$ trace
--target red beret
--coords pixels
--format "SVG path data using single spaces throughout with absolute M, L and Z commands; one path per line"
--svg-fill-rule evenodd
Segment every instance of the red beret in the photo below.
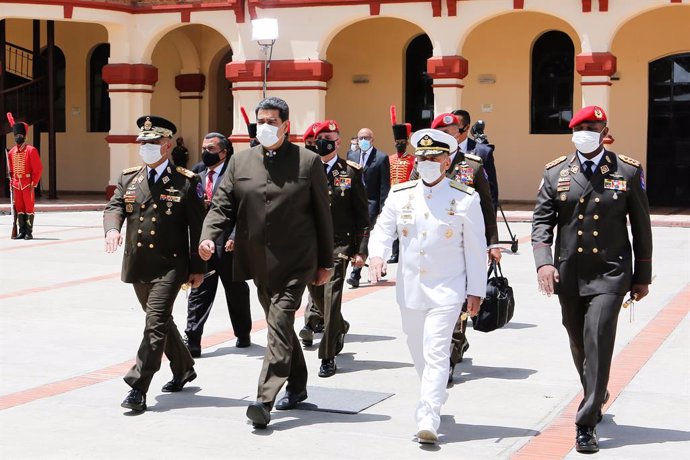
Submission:
M 315 132 L 318 127 L 321 123 L 322 122 L 317 122 L 310 124 L 306 130 L 303 135 L 303 139 L 306 140 L 306 139 L 315 137 Z
M 606 122 L 607 118 L 606 114 L 602 108 L 598 106 L 588 106 L 581 109 L 576 113 L 572 119 L 569 124 L 569 128 L 573 128 L 581 123 L 588 121 L 599 122 Z
M 319 126 L 314 128 L 314 134 L 315 138 L 319 133 L 325 133 L 334 132 L 338 133 L 340 132 L 338 124 L 335 120 L 326 120 L 322 122 L 318 125 Z
M 455 115 L 451 113 L 443 113 L 435 118 L 432 122 L 431 127 L 433 129 L 437 129 L 443 127 L 454 125 L 460 125 L 459 118 Z

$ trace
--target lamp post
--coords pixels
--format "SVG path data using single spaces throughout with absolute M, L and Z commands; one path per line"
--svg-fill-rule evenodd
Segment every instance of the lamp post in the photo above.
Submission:
M 261 49 L 264 56 L 263 89 L 263 98 L 266 99 L 267 75 L 270 67 L 270 63 L 272 56 L 272 52 L 273 46 L 278 38 L 278 23 L 276 18 L 263 18 L 261 19 L 256 19 L 251 21 L 252 25 L 252 41 L 256 41 Z

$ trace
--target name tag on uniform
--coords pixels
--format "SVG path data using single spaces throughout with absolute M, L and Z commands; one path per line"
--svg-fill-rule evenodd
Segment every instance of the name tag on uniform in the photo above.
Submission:
M 170 202 L 181 202 L 181 198 L 180 196 L 176 196 L 160 194 L 160 199 L 161 201 Z
M 399 217 L 399 221 L 398 223 L 405 225 L 413 224 L 415 219 L 415 215 L 411 212 L 407 212 L 403 211 L 400 215 Z
M 627 181 L 623 180 L 605 179 L 604 182 L 604 188 L 609 190 L 622 191 L 627 191 Z

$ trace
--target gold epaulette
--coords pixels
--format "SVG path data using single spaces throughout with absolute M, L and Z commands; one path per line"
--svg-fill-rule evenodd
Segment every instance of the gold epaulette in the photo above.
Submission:
M 476 155 L 468 153 L 464 153 L 466 154 L 464 155 L 466 159 L 470 159 L 479 163 L 482 164 L 483 162 L 482 158 Z
M 449 181 L 451 187 L 461 191 L 468 194 L 468 195 L 472 195 L 475 191 L 476 190 L 472 187 L 467 185 L 461 182 L 453 180 Z
M 176 166 L 176 171 L 181 174 L 191 179 L 192 177 L 193 179 L 196 175 L 195 173 L 185 168 L 178 166 L 177 168 Z
M 561 163 L 567 159 L 567 157 L 566 156 L 562 156 L 550 162 L 545 165 L 545 169 L 547 169 L 547 170 Z
M 360 164 L 350 160 L 346 160 L 346 163 L 350 166 L 356 170 L 361 170 L 362 168 L 362 166 Z
M 410 188 L 412 188 L 416 186 L 419 181 L 420 180 L 412 180 L 410 181 L 409 181 L 393 185 L 390 190 L 392 192 L 396 192 Z
M 131 167 L 124 170 L 122 172 L 123 175 L 128 175 L 138 171 L 142 169 L 142 166 L 134 166 L 136 167 Z
M 620 160 L 626 163 L 635 167 L 640 167 L 641 163 L 638 161 L 634 159 L 624 155 L 618 155 L 618 156 Z

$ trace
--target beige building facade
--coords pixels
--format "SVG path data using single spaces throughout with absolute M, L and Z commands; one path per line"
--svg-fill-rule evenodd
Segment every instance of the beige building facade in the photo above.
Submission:
M 121 170 L 139 163 L 135 122 L 140 115 L 151 113 L 173 120 L 190 151 L 192 164 L 198 160 L 200 140 L 207 131 L 218 131 L 230 136 L 237 150 L 247 145 L 246 127 L 239 112 L 242 105 L 250 114 L 262 95 L 264 55 L 252 36 L 251 18 L 277 18 L 279 29 L 267 78 L 267 94 L 284 98 L 291 107 L 291 132 L 295 142 L 313 120 L 337 119 L 347 139 L 364 126 L 375 132 L 375 146 L 389 153 L 394 153 L 388 108 L 397 106 L 399 121 L 412 121 L 416 129 L 427 127 L 432 115 L 460 108 L 485 121 L 489 141 L 494 144 L 501 200 L 533 201 L 545 162 L 573 150 L 566 121 L 582 106 L 596 104 L 606 109 L 615 143 L 609 148 L 640 160 L 648 170 L 650 201 L 662 205 L 683 205 L 690 193 L 690 38 L 690 0 L 445 0 L 388 2 L 280 0 L 243 0 L 191 2 L 165 1 L 88 0 L 20 2 L 0 0 L 0 15 L 7 44 L 31 50 L 36 33 L 44 50 L 48 21 L 54 21 L 55 45 L 64 56 L 64 77 L 59 82 L 64 125 L 56 134 L 55 186 L 59 192 L 102 192 L 115 184 Z M 94 101 L 94 71 L 107 83 L 108 103 Z M 107 64 L 97 66 L 95 49 L 108 44 Z M 110 120 L 105 127 L 93 117 L 107 106 Z M 43 131 L 40 150 L 47 151 L 48 135 Z

